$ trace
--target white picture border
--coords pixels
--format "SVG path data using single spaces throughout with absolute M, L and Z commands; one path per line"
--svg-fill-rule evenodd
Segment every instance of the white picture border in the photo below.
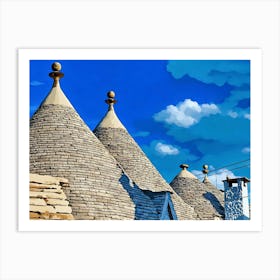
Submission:
M 149 279 L 162 280 L 238 280 L 280 280 L 280 245 L 280 190 L 279 186 L 280 100 L 280 39 L 280 0 L 274 0 L 121 0 L 39 0 L 0 0 L 0 73 L 1 77 L 0 88 L 0 166 L 0 280 L 78 280 L 113 280 Z M 262 198 L 262 231 L 254 232 L 75 232 L 19 232 L 17 207 L 18 203 L 18 134 L 19 130 L 18 117 L 18 48 L 134 48 L 262 48 L 263 71 L 262 76 L 263 84 L 262 117 L 263 161 L 259 163 L 263 179 Z
M 18 101 L 19 139 L 18 143 L 19 159 L 18 165 L 19 175 L 18 198 L 18 230 L 21 231 L 262 231 L 262 172 L 260 163 L 262 162 L 262 84 L 262 53 L 260 49 L 19 49 L 18 52 Z M 45 60 L 51 60 L 150 60 L 250 60 L 251 72 L 251 87 L 250 91 L 251 103 L 251 219 L 242 221 L 221 221 L 217 220 L 209 221 L 196 221 L 192 220 L 180 221 L 102 221 L 80 220 L 67 221 L 59 220 L 29 220 L 29 122 L 30 60 Z

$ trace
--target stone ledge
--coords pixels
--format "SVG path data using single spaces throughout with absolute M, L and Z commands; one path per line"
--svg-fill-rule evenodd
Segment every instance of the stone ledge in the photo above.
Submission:
M 74 218 L 72 214 L 68 214 L 54 213 L 40 213 L 30 212 L 30 219 L 35 219 L 52 220 L 74 220 Z
M 68 206 L 69 204 L 70 203 L 66 200 L 58 199 L 45 199 L 46 203 L 46 204 L 51 205 L 56 205 L 54 206 L 58 205 L 63 206 Z
M 30 191 L 30 198 L 40 198 L 57 199 L 66 199 L 66 195 L 64 193 L 60 193 L 59 195 L 59 193 L 51 192 L 36 192 Z
M 47 204 L 45 200 L 40 198 L 30 198 L 30 205 L 39 206 L 46 206 Z
M 31 173 L 30 174 L 30 182 L 33 183 L 38 183 L 52 185 L 50 184 L 55 184 L 59 185 L 61 183 L 69 183 L 69 181 L 67 179 L 58 177 L 54 177 L 47 175 L 42 175 Z
M 72 212 L 72 211 L 71 207 L 67 206 L 65 206 L 55 205 L 54 208 L 56 213 L 64 213 L 71 214 Z
M 46 213 L 54 213 L 56 212 L 54 208 L 54 207 L 47 205 L 49 206 L 42 206 L 34 205 L 30 205 L 30 212 Z

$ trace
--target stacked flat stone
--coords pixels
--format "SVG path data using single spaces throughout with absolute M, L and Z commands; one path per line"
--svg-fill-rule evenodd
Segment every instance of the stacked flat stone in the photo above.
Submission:
M 72 210 L 66 197 L 64 190 L 69 188 L 69 184 L 68 179 L 49 176 L 45 176 L 36 174 L 30 174 L 30 190 L 29 194 L 30 198 L 30 219 L 39 219 L 62 220 L 73 220 Z
M 135 205 L 123 185 L 122 178 L 126 176 L 116 161 L 91 131 L 80 117 L 62 91 L 59 84 L 59 79 L 64 75 L 60 72 L 60 68 L 55 65 L 53 71 L 50 75 L 55 80 L 51 91 L 30 120 L 30 172 L 45 175 L 57 176 L 67 178 L 69 182 L 69 187 L 65 191 L 67 198 L 72 209 L 72 213 L 75 219 L 85 219 L 89 220 L 100 219 L 110 220 L 135 219 Z
M 114 99 L 114 93 L 109 91 L 108 95 L 109 99 L 105 101 L 110 105 L 108 111 L 104 117 L 94 130 L 93 132 L 120 164 L 125 171 L 137 186 L 139 188 L 144 191 L 159 192 L 171 192 L 171 197 L 178 219 L 196 219 L 197 215 L 192 207 L 186 203 L 179 197 L 162 177 L 157 170 L 125 128 L 115 113 L 113 105 L 116 101 Z
M 187 203 L 193 207 L 195 211 L 198 215 L 199 219 L 204 220 L 224 219 L 224 205 L 223 200 L 221 196 L 222 194 L 216 187 L 207 185 L 199 181 L 192 173 L 187 170 L 188 165 L 182 164 L 180 167 L 182 168 L 181 172 L 174 178 L 170 184 L 177 194 Z

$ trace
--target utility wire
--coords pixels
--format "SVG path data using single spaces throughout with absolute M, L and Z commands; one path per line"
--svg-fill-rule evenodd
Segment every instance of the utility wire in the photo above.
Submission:
M 248 167 L 251 165 L 249 164 L 242 166 L 234 168 L 235 169 L 228 170 L 230 171 L 243 168 Z
M 221 168 L 215 169 L 211 171 L 208 171 L 210 172 L 206 175 L 214 175 L 217 174 L 217 171 L 229 166 L 235 165 L 238 163 L 234 164 L 233 164 L 225 166 Z M 230 171 L 231 171 L 243 168 L 250 166 L 250 164 L 246 164 L 246 165 L 241 166 L 230 169 L 227 170 Z M 204 174 L 202 174 L 196 177 L 200 178 L 203 178 L 205 175 Z M 241 161 L 244 162 L 246 161 Z M 237 162 L 240 163 L 242 162 Z
M 209 173 L 213 173 L 213 172 L 224 168 L 227 167 L 234 165 L 236 165 L 240 163 L 247 162 L 245 161 L 250 161 L 250 158 L 248 159 L 237 162 L 232 163 L 219 168 L 217 168 L 213 170 L 209 170 Z

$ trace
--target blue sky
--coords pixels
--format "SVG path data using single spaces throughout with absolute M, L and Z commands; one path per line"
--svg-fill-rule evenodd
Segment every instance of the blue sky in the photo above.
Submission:
M 189 170 L 194 172 L 200 179 L 202 164 L 208 164 L 211 170 L 226 166 L 209 177 L 218 187 L 222 187 L 222 181 L 227 174 L 229 177 L 240 176 L 250 177 L 249 161 L 250 157 L 250 61 L 226 60 L 184 60 L 174 61 L 152 60 L 103 60 L 96 61 L 85 60 L 58 60 L 62 65 L 62 71 L 65 75 L 60 84 L 67 97 L 88 126 L 93 130 L 107 111 L 107 105 L 104 101 L 109 90 L 115 91 L 117 102 L 115 109 L 118 116 L 127 129 L 167 181 L 170 182 L 179 171 L 179 165 L 187 162 L 190 166 Z M 34 112 L 51 89 L 52 80 L 48 75 L 51 70 L 51 64 L 55 61 L 41 60 L 32 60 L 30 64 L 30 117 Z M 242 163 L 230 165 L 237 162 Z

